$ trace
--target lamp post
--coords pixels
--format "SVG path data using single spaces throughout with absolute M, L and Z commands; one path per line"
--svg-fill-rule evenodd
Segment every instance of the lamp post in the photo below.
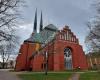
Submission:
M 45 43 L 46 45 L 47 43 L 47 51 L 45 53 L 45 62 L 46 60 L 45 67 L 45 75 L 47 75 L 48 69 L 48 63 L 49 51 L 49 38 L 51 37 L 48 38 L 49 35 L 47 31 L 47 39 Z M 54 34 L 53 35 L 54 37 Z
M 46 60 L 45 67 L 45 75 L 47 75 L 48 69 L 48 53 L 49 47 L 48 47 L 48 49 L 45 53 L 45 62 Z M 48 30 L 47 33 L 47 40 L 46 40 L 48 45 L 49 46 L 48 41 Z
M 46 50 L 45 57 L 46 62 L 45 67 L 45 75 L 47 75 L 48 67 L 48 54 Z

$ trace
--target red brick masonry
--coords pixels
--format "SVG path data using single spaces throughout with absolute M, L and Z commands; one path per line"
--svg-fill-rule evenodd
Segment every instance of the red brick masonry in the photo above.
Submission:
M 63 30 L 58 31 L 56 34 L 55 39 L 48 43 L 45 47 L 38 51 L 36 55 L 32 58 L 30 59 L 31 56 L 36 53 L 36 44 L 39 44 L 41 49 L 41 44 L 37 43 L 25 42 L 21 45 L 19 53 L 16 60 L 16 65 L 15 70 L 17 71 L 26 70 L 39 71 L 43 71 L 45 68 L 45 56 L 43 54 L 46 50 L 48 53 L 48 70 L 53 71 L 61 71 L 66 70 L 65 66 L 64 65 L 64 49 L 66 48 L 70 48 L 72 53 L 72 69 L 76 69 L 79 68 L 83 70 L 88 69 L 87 63 L 86 61 L 86 57 L 84 53 L 81 45 L 79 45 L 79 41 L 78 40 L 71 30 L 66 26 L 63 28 Z

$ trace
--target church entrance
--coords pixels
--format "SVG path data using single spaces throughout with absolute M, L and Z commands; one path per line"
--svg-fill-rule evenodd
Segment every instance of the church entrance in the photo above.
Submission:
M 65 48 L 64 51 L 64 61 L 65 69 L 67 70 L 71 70 L 72 68 L 72 52 L 70 48 Z

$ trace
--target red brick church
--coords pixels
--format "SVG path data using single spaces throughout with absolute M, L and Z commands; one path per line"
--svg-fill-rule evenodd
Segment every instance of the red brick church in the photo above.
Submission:
M 57 71 L 70 70 L 77 69 L 79 68 L 83 70 L 88 68 L 86 60 L 86 57 L 83 51 L 82 47 L 79 43 L 79 41 L 77 37 L 75 35 L 69 28 L 70 27 L 66 26 L 61 30 L 58 30 L 58 28 L 52 24 L 50 24 L 46 26 L 43 28 L 42 12 L 41 14 L 40 25 L 40 29 L 38 34 L 37 31 L 37 12 L 36 10 L 35 16 L 33 32 L 32 33 L 28 39 L 24 41 L 20 48 L 18 56 L 17 55 L 15 70 L 18 71 L 26 70 L 39 71 L 44 71 L 46 67 L 46 63 L 47 65 L 47 69 L 50 71 Z

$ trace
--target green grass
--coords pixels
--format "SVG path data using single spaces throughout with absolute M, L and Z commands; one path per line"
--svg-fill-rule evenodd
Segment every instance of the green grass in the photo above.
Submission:
M 19 74 L 18 76 L 23 80 L 66 80 L 73 74 L 71 73 L 48 73 L 48 75 L 46 75 L 43 73 L 27 73 L 25 74 Z
M 80 74 L 80 80 L 100 80 L 100 72 L 88 72 Z

